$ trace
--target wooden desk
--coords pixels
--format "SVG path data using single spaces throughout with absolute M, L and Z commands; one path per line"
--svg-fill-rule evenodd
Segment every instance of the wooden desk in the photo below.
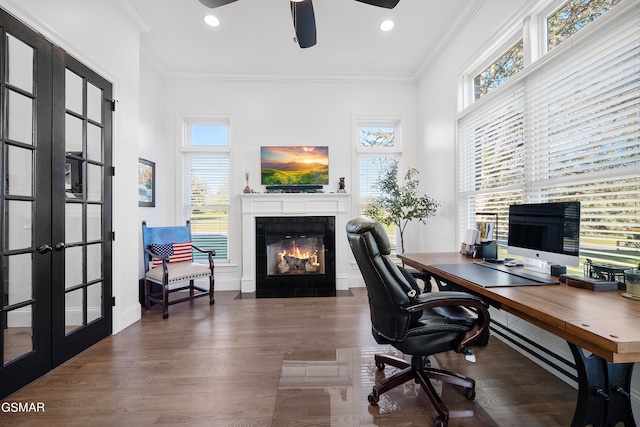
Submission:
M 468 278 L 456 277 L 445 271 L 439 265 L 466 263 L 474 261 L 457 253 L 409 253 L 398 256 L 407 265 L 425 272 L 439 280 L 458 288 L 463 288 L 484 297 L 498 307 L 564 339 L 568 342 L 575 359 L 579 385 L 578 402 L 571 427 L 592 425 L 597 426 L 612 426 L 620 422 L 627 426 L 635 426 L 629 393 L 633 363 L 640 362 L 640 302 L 621 297 L 621 291 L 599 292 L 570 287 L 564 284 L 554 285 L 504 287 L 480 287 Z M 586 356 L 583 350 L 594 353 Z M 508 274 L 497 270 L 495 274 Z

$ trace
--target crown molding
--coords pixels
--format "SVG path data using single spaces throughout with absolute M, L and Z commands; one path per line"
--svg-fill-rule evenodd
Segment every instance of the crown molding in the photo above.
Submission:
M 294 74 L 253 74 L 194 72 L 164 72 L 164 79 L 176 81 L 202 80 L 233 82 L 302 82 L 325 83 L 352 83 L 375 84 L 396 84 L 416 86 L 416 81 L 412 75 L 346 75 L 328 74 L 324 75 Z
M 152 29 L 152 27 L 130 0 L 111 0 L 112 3 L 122 14 L 134 27 L 141 34 L 150 32 Z
M 427 52 L 420 65 L 414 75 L 414 79 L 418 82 L 423 78 L 425 74 L 438 60 L 481 8 L 487 0 L 475 0 L 471 2 L 465 2 L 458 10 L 455 15 L 456 17 L 448 29 Z

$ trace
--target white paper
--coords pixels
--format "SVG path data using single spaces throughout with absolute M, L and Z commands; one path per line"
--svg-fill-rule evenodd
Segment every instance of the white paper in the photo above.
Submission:
M 468 229 L 466 233 L 465 244 L 470 245 L 474 245 L 479 236 L 479 234 L 478 230 L 474 229 Z

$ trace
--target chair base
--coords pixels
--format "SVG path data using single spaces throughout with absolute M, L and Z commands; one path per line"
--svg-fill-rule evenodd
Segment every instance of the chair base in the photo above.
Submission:
M 145 309 L 150 309 L 151 302 L 161 305 L 163 310 L 163 319 L 167 319 L 169 315 L 168 308 L 169 306 L 199 298 L 209 296 L 209 304 L 212 305 L 215 303 L 213 285 L 213 280 L 210 280 L 210 287 L 208 289 L 195 285 L 193 280 L 189 282 L 189 285 L 170 289 L 168 285 L 161 285 L 163 291 L 152 293 L 151 290 L 151 282 L 145 279 Z M 176 292 L 184 291 L 189 289 L 189 295 L 184 297 L 171 300 L 169 300 L 169 295 Z
M 375 385 L 372 392 L 368 397 L 370 404 L 377 405 L 380 395 L 408 381 L 413 380 L 421 385 L 438 414 L 434 422 L 435 427 L 446 427 L 449 419 L 449 411 L 437 393 L 431 382 L 431 379 L 440 381 L 462 387 L 464 396 L 469 400 L 475 399 L 475 381 L 471 378 L 447 371 L 424 366 L 423 356 L 412 356 L 411 362 L 398 358 L 392 356 L 376 354 L 374 358 L 378 370 L 383 370 L 386 364 L 393 366 L 402 370 Z

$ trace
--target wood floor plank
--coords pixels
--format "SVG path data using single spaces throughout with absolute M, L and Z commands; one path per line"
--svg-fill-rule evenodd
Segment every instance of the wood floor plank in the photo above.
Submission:
M 238 298 L 238 292 L 216 292 L 216 305 L 211 306 L 203 299 L 172 306 L 167 321 L 156 308 L 143 312 L 142 320 L 116 335 L 107 338 L 7 398 L 2 402 L 44 402 L 45 413 L 0 413 L 0 426 L 154 426 L 246 426 L 250 427 L 311 426 L 431 426 L 436 414 L 426 397 L 412 382 L 384 394 L 378 407 L 369 406 L 367 397 L 375 381 L 393 372 L 388 366 L 382 375 L 374 366 L 373 355 L 377 352 L 394 352 L 392 348 L 379 346 L 372 337 L 365 289 L 352 289 L 352 296 L 272 299 Z M 436 356 L 432 361 L 442 367 L 473 377 L 477 381 L 476 399 L 470 403 L 454 386 L 442 385 L 442 397 L 451 412 L 450 427 L 475 426 L 565 426 L 570 424 L 577 397 L 577 391 L 492 336 L 489 346 L 476 350 L 477 364 L 467 363 L 461 355 L 449 353 Z

